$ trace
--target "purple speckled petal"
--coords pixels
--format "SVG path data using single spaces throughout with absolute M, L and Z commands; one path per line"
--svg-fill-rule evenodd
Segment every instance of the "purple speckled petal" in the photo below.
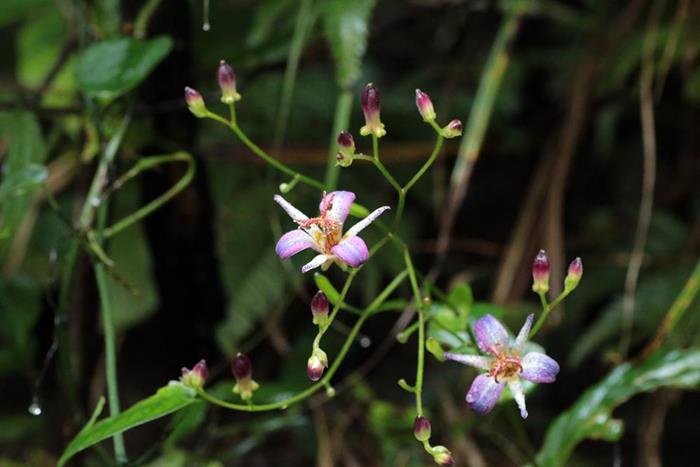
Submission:
M 528 315 L 524 324 L 516 338 L 513 348 L 516 352 L 520 353 L 522 350 L 525 343 L 528 339 L 530 331 L 534 318 L 534 314 Z
M 521 416 L 524 419 L 528 417 L 528 413 L 526 408 L 525 397 L 521 384 L 519 379 L 515 378 L 508 381 L 509 389 L 515 401 L 519 408 Z
M 325 194 L 320 203 L 319 209 L 322 213 L 326 212 L 326 217 L 342 225 L 347 217 L 351 206 L 355 199 L 355 195 L 353 192 L 345 191 L 336 191 Z
M 346 238 L 331 249 L 331 252 L 342 261 L 352 267 L 358 267 L 369 259 L 369 253 L 366 244 L 360 237 L 354 236 L 355 237 Z
M 378 208 L 372 212 L 367 216 L 361 220 L 348 230 L 345 235 L 347 237 L 351 237 L 357 235 L 358 233 L 369 225 L 386 210 L 391 208 L 388 206 L 384 206 L 379 208 Z
M 296 223 L 300 223 L 306 220 L 308 220 L 308 216 L 307 216 L 296 208 L 290 203 L 283 198 L 283 197 L 279 195 L 275 195 L 273 199 L 279 204 Z
M 487 314 L 475 322 L 474 327 L 474 331 L 478 347 L 484 352 L 495 354 L 500 350 L 506 349 L 509 344 L 508 332 L 496 318 L 489 314 Z
M 302 230 L 296 229 L 286 233 L 281 237 L 277 243 L 275 250 L 278 256 L 282 259 L 286 259 L 301 251 L 309 248 L 316 249 L 316 246 L 313 240 L 307 233 Z
M 554 382 L 559 371 L 559 365 L 554 359 L 544 354 L 537 352 L 530 352 L 524 356 L 521 363 L 523 368 L 523 370 L 519 377 L 537 383 L 549 383 Z
M 481 374 L 475 378 L 466 396 L 466 401 L 472 410 L 481 415 L 490 412 L 499 400 L 506 383 L 504 382 L 497 383 L 494 377 L 485 374 Z
M 450 352 L 445 352 L 444 355 L 445 359 L 458 362 L 467 365 L 481 369 L 487 370 L 490 369 L 492 358 L 487 357 L 483 356 L 458 354 Z
M 304 273 L 321 266 L 330 258 L 324 254 L 320 254 L 315 256 L 312 260 L 303 266 L 301 270 Z

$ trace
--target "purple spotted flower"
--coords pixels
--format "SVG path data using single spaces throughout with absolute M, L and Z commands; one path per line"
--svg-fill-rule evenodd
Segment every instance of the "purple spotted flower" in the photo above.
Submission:
M 319 254 L 302 267 L 302 272 L 307 272 L 320 266 L 325 270 L 334 262 L 346 264 L 352 267 L 358 267 L 368 260 L 369 255 L 366 243 L 356 235 L 390 207 L 384 206 L 375 210 L 343 234 L 343 226 L 355 197 L 354 193 L 347 191 L 335 191 L 328 193 L 324 193 L 319 207 L 320 213 L 318 217 L 310 218 L 297 209 L 281 196 L 275 195 L 274 199 L 298 225 L 297 229 L 287 232 L 281 237 L 276 246 L 276 252 L 281 259 L 286 259 L 303 250 L 312 249 Z
M 536 383 L 553 383 L 560 368 L 555 360 L 543 353 L 531 352 L 522 355 L 532 324 L 534 315 L 530 314 L 512 345 L 508 332 L 498 320 L 490 315 L 486 315 L 474 323 L 474 332 L 479 349 L 490 356 L 465 355 L 445 352 L 445 358 L 488 371 L 475 378 L 466 396 L 466 402 L 474 411 L 481 415 L 485 414 L 492 410 L 498 401 L 506 384 L 518 406 L 522 417 L 526 418 L 528 414 L 525 403 L 525 397 L 520 380 L 522 379 Z

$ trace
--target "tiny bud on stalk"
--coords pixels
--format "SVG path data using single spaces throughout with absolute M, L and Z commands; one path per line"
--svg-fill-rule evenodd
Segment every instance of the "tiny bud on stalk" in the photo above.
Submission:
M 443 137 L 449 139 L 461 136 L 463 131 L 463 126 L 461 121 L 457 119 L 453 119 L 452 121 L 448 123 L 445 127 L 442 128 L 442 133 Z
M 338 148 L 339 151 L 336 156 L 337 164 L 343 167 L 348 167 L 352 164 L 355 153 L 355 144 L 352 135 L 346 131 L 341 131 L 337 138 Z
M 217 72 L 217 78 L 222 94 L 221 101 L 227 104 L 231 104 L 241 99 L 240 95 L 236 89 L 236 77 L 233 68 L 223 60 L 221 60 Z
M 366 85 L 361 96 L 361 104 L 365 119 L 365 124 L 360 130 L 360 135 L 365 136 L 372 134 L 378 138 L 383 137 L 386 133 L 384 125 L 380 120 L 380 94 L 378 89 L 371 83 Z
M 436 446 L 432 448 L 431 453 L 436 464 L 443 466 L 451 466 L 455 464 L 455 460 L 454 459 L 451 452 L 444 446 Z
M 421 416 L 415 418 L 413 430 L 414 431 L 414 435 L 418 441 L 423 442 L 429 440 L 431 436 L 431 425 L 430 421 L 426 418 Z
M 327 355 L 324 351 L 320 349 L 316 349 L 308 360 L 307 363 L 307 374 L 310 380 L 315 382 L 321 379 L 325 370 L 328 365 Z
M 435 121 L 436 115 L 431 99 L 427 93 L 423 92 L 419 89 L 416 89 L 415 93 L 416 97 L 416 105 L 421 116 L 425 122 Z
M 185 367 L 181 369 L 182 374 L 180 380 L 184 385 L 196 389 L 201 389 L 204 385 L 208 376 L 208 369 L 205 360 L 201 359 L 191 370 Z
M 250 359 L 244 354 L 239 352 L 231 361 L 231 369 L 236 381 L 236 383 L 232 389 L 235 394 L 239 394 L 242 400 L 247 400 L 251 398 L 254 391 L 259 388 L 259 384 L 252 379 L 252 365 Z
M 581 258 L 577 257 L 569 264 L 567 275 L 564 282 L 565 284 L 565 291 L 569 292 L 576 288 L 580 281 L 582 276 L 583 271 L 583 267 Z
M 187 105 L 189 109 L 192 114 L 199 118 L 204 118 L 207 114 L 207 109 L 203 99 L 200 93 L 194 89 L 189 87 L 185 87 L 184 95 Z
M 326 324 L 328 320 L 329 310 L 329 305 L 328 300 L 326 296 L 323 292 L 319 290 L 314 296 L 311 301 L 311 310 L 313 319 L 313 323 L 317 325 L 322 326 Z
M 533 283 L 532 290 L 539 294 L 548 293 L 549 287 L 550 265 L 549 260 L 544 250 L 540 250 L 533 261 L 532 270 Z

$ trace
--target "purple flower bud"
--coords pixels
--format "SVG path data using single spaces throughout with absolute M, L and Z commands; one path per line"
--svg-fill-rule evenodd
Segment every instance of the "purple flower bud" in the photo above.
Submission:
M 532 290 L 537 293 L 540 294 L 546 293 L 549 289 L 550 264 L 547 256 L 544 250 L 540 250 L 533 261 L 532 270 L 533 283 Z
M 240 380 L 252 377 L 252 366 L 249 358 L 244 354 L 239 352 L 231 361 L 231 366 L 232 372 L 236 380 Z
M 419 89 L 416 89 L 415 93 L 416 97 L 416 105 L 420 114 L 425 122 L 435 121 L 436 114 L 431 100 L 428 94 L 423 92 Z
M 307 374 L 310 380 L 315 382 L 321 379 L 326 367 L 328 366 L 328 362 L 326 354 L 322 349 L 316 349 L 308 360 L 307 363 Z
M 365 119 L 365 124 L 360 130 L 360 135 L 365 136 L 372 134 L 378 138 L 383 137 L 386 133 L 384 125 L 380 120 L 380 94 L 378 89 L 371 83 L 366 85 L 361 96 L 361 104 Z
M 353 137 L 349 132 L 341 131 L 337 138 L 337 140 L 339 151 L 336 156 L 337 165 L 344 167 L 349 167 L 353 161 L 355 153 L 355 145 Z
M 443 466 L 451 466 L 455 464 L 455 461 L 450 451 L 446 447 L 442 446 L 436 446 L 431 449 L 431 453 L 436 464 Z
M 569 264 L 567 275 L 565 279 L 565 290 L 569 292 L 576 288 L 581 279 L 583 271 L 583 267 L 581 258 L 577 257 Z
M 191 370 L 185 367 L 181 369 L 182 374 L 180 379 L 183 384 L 194 389 L 201 389 L 208 378 L 208 369 L 205 360 L 201 359 Z
M 449 139 L 461 136 L 463 131 L 463 126 L 461 121 L 457 119 L 453 119 L 453 120 L 449 122 L 446 126 L 442 128 L 442 133 L 445 138 Z
M 423 442 L 429 440 L 431 436 L 431 425 L 430 421 L 426 418 L 422 416 L 417 416 L 414 421 L 413 431 L 415 436 L 418 441 Z
M 188 107 L 192 114 L 199 118 L 205 117 L 207 114 L 207 109 L 201 94 L 194 89 L 189 87 L 185 87 L 184 95 Z
M 231 104 L 241 99 L 240 95 L 236 89 L 236 77 L 233 68 L 223 60 L 221 60 L 217 72 L 217 79 L 222 92 L 221 102 L 228 104 Z
M 260 386 L 252 378 L 252 365 L 250 359 L 244 354 L 239 352 L 231 361 L 231 366 L 232 372 L 236 380 L 236 383 L 233 388 L 233 392 L 240 395 L 243 400 L 247 400 L 251 398 L 253 393 Z
M 328 319 L 329 309 L 329 305 L 328 300 L 326 296 L 323 292 L 319 290 L 314 296 L 311 301 L 311 310 L 313 318 L 313 323 L 320 326 L 325 325 Z

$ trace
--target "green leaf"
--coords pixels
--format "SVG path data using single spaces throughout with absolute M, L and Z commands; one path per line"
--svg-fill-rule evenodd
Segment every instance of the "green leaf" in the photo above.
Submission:
M 13 197 L 18 197 L 26 194 L 43 183 L 47 176 L 47 170 L 43 165 L 35 164 L 29 164 L 4 178 L 0 187 L 0 203 L 3 203 Z
M 46 7 L 52 2 L 49 0 L 2 0 L 2 6 L 0 9 L 0 28 L 14 21 L 30 15 Z
M 86 49 L 79 58 L 76 67 L 76 75 L 77 85 L 80 90 L 90 95 L 105 99 L 113 99 L 127 92 L 143 81 L 162 59 L 168 54 L 172 47 L 171 38 L 163 36 L 149 40 L 140 40 L 132 38 L 123 38 L 101 42 L 93 45 Z
M 3 176 L 0 186 L 0 192 L 14 195 L 8 198 L 4 198 L 0 210 L 0 258 L 4 257 L 7 253 L 15 232 L 25 217 L 31 205 L 36 189 L 36 185 L 30 186 L 42 175 L 35 165 L 42 163 L 45 157 L 45 150 L 41 130 L 35 116 L 29 112 L 19 111 L 4 114 L 0 114 L 0 140 L 9 138 L 9 143 L 7 153 L 4 159 Z M 16 190 L 21 187 L 20 193 Z
M 19 82 L 29 87 L 38 86 L 58 59 L 62 49 L 68 27 L 65 17 L 55 9 L 51 9 L 48 13 L 25 22 L 17 37 L 17 78 Z
M 700 382 L 700 348 L 686 351 L 673 351 L 666 353 L 657 353 L 635 368 L 628 363 L 619 366 L 600 382 L 587 390 L 571 408 L 559 416 L 549 427 L 542 447 L 536 458 L 538 466 L 550 467 L 567 465 L 567 461 L 576 445 L 587 438 L 606 439 L 618 439 L 621 432 L 621 424 L 612 418 L 612 411 L 638 393 L 652 391 L 662 387 L 669 387 L 685 389 L 698 389 Z
M 370 16 L 376 2 L 375 0 L 327 0 L 323 5 L 322 15 L 327 39 L 330 45 L 333 56 L 336 63 L 336 78 L 340 87 L 346 89 L 352 87 L 360 77 L 361 71 L 361 62 L 366 50 L 369 31 Z
M 156 394 L 140 401 L 118 415 L 101 420 L 95 423 L 86 425 L 68 445 L 58 462 L 59 467 L 65 464 L 72 456 L 85 449 L 116 434 L 177 411 L 195 402 L 196 392 L 178 382 L 172 382 L 167 386 L 160 388 Z
M 469 343 L 470 339 L 467 328 L 470 313 L 473 303 L 473 297 L 470 285 L 463 283 L 454 287 L 450 292 L 447 298 L 447 303 L 443 304 L 439 303 L 432 305 L 429 311 L 430 320 L 428 326 L 428 335 L 440 343 L 448 346 L 453 349 L 461 347 Z

